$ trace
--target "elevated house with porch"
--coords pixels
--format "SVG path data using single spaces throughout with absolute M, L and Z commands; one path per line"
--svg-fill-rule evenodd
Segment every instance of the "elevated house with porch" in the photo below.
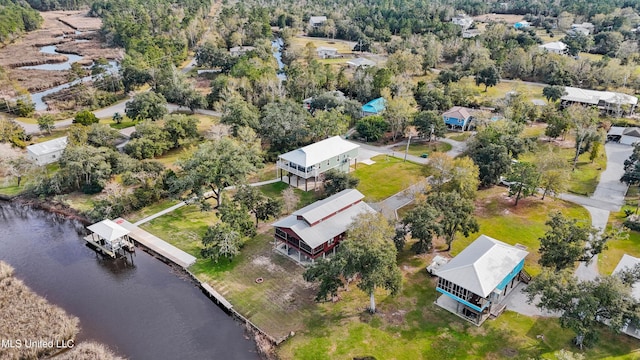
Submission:
M 346 189 L 338 193 L 300 209 L 289 216 L 272 224 L 275 229 L 274 246 L 276 250 L 302 265 L 312 264 L 316 259 L 334 254 L 341 241 L 345 239 L 346 231 L 356 216 L 365 213 L 372 213 L 376 211 L 363 201 L 364 195 L 355 189 Z
M 438 281 L 436 289 L 441 295 L 436 301 L 437 305 L 478 326 L 491 316 L 498 316 L 505 308 L 504 301 L 507 295 L 517 286 L 520 281 L 528 282 L 531 278 L 523 269 L 525 257 L 529 254 L 520 246 L 513 246 L 481 234 L 476 240 L 450 261 L 435 271 Z
M 566 107 L 576 103 L 585 106 L 595 106 L 603 113 L 618 115 L 629 114 L 633 114 L 638 102 L 638 98 L 634 96 L 617 92 L 591 90 L 572 87 L 565 87 L 565 94 L 561 98 L 561 106 Z
M 300 148 L 278 156 L 276 164 L 281 181 L 286 173 L 290 186 L 293 177 L 295 177 L 296 187 L 299 186 L 299 180 L 303 178 L 305 186 L 305 191 L 308 191 L 308 183 L 309 179 L 313 178 L 314 186 L 324 172 L 333 169 L 348 173 L 352 162 L 355 164 L 357 160 L 358 152 L 360 146 L 345 140 L 339 136 L 335 136 L 301 148 Z
M 468 130 L 473 119 L 472 110 L 468 108 L 459 106 L 455 106 L 450 109 L 442 114 L 445 123 L 449 129 L 454 130 L 459 130 L 463 131 Z

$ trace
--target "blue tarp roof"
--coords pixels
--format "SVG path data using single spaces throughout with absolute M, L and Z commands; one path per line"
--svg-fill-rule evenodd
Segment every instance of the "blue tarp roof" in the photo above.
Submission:
M 385 110 L 386 101 L 383 97 L 379 97 L 381 98 L 374 99 L 362 106 L 362 112 L 371 113 L 377 114 Z

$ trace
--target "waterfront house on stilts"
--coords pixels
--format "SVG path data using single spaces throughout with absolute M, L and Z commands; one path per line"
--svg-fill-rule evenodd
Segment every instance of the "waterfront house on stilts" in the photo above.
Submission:
M 134 245 L 129 236 L 130 231 L 116 223 L 108 219 L 102 221 L 87 227 L 91 232 L 91 234 L 85 237 L 85 240 L 102 252 L 114 258 L 115 258 L 120 254 L 124 255 L 124 250 L 134 251 Z

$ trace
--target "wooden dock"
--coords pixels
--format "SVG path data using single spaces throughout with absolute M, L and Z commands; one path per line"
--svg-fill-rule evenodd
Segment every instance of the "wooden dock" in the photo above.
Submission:
M 118 218 L 113 221 L 130 231 L 129 237 L 158 254 L 186 269 L 187 268 L 195 263 L 196 259 L 195 257 L 185 252 L 157 237 L 121 218 Z
M 222 306 L 227 310 L 231 310 L 234 306 L 228 301 L 220 294 L 208 284 L 206 283 L 201 283 L 202 288 L 212 297 L 215 299 L 218 304 Z

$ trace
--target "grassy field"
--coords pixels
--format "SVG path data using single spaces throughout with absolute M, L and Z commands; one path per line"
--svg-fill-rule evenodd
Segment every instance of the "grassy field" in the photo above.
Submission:
M 338 53 L 351 53 L 354 45 L 350 42 L 342 40 L 334 39 L 319 38 L 299 37 L 295 37 L 291 38 L 291 50 L 303 50 L 307 44 L 307 43 L 311 42 L 316 48 L 321 47 L 327 47 L 336 48 L 338 51 Z
M 473 134 L 470 132 L 451 132 L 447 133 L 446 137 L 452 140 L 459 141 L 465 141 Z
M 568 191 L 577 194 L 590 196 L 595 191 L 601 172 L 605 170 L 607 162 L 606 155 L 603 150 L 593 163 L 589 159 L 589 153 L 585 153 L 579 156 L 576 169 L 570 173 L 570 181 Z M 530 162 L 534 161 L 540 152 L 545 151 L 550 148 L 555 152 L 560 153 L 563 158 L 567 159 L 567 165 L 569 170 L 571 169 L 573 157 L 575 152 L 574 148 L 561 147 L 544 142 L 540 142 L 536 151 L 520 156 L 519 160 Z
M 375 202 L 380 201 L 418 182 L 424 175 L 427 168 L 425 166 L 409 162 L 403 162 L 403 160 L 384 155 L 380 155 L 371 159 L 376 162 L 371 165 L 367 165 L 359 163 L 356 170 L 352 174 L 360 180 L 357 189 L 365 195 L 365 201 Z
M 163 155 L 155 158 L 152 160 L 159 162 L 168 168 L 174 170 L 178 168 L 177 162 L 182 159 L 189 157 L 196 150 L 196 146 L 190 146 L 188 145 L 183 147 L 172 149 Z
M 539 239 L 547 229 L 544 223 L 548 220 L 549 214 L 555 211 L 560 211 L 566 216 L 582 220 L 590 225 L 590 217 L 586 209 L 580 206 L 560 200 L 554 200 L 548 197 L 543 201 L 532 197 L 521 199 L 517 207 L 513 206 L 514 201 L 508 197 L 508 190 L 503 187 L 494 187 L 487 190 L 479 191 L 476 203 L 476 215 L 481 231 L 466 238 L 459 233 L 452 245 L 451 255 L 455 255 L 465 248 L 481 234 L 484 234 L 513 245 L 517 243 L 527 246 L 529 253 L 526 262 L 527 269 L 533 275 L 540 273 L 540 267 L 537 262 L 539 258 L 537 250 L 539 246 Z
M 480 101 L 488 100 L 492 101 L 498 99 L 504 98 L 508 92 L 515 91 L 528 99 L 533 99 L 537 98 L 544 99 L 542 92 L 543 86 L 539 86 L 520 82 L 499 82 L 496 86 L 488 88 L 486 93 L 484 85 L 476 86 L 474 78 L 470 77 L 467 77 L 460 80 L 460 83 L 472 89 L 476 92 L 476 96 Z
M 447 143 L 435 141 L 430 142 L 432 143 L 425 142 L 415 143 L 410 143 L 408 153 L 412 155 L 419 156 L 423 154 L 430 154 L 436 152 L 446 152 L 451 150 L 452 146 Z M 406 149 L 406 145 L 401 146 L 393 147 L 393 151 L 404 153 Z
M 276 167 L 275 163 L 267 163 L 248 178 L 248 182 L 251 183 L 265 181 L 275 179 L 277 175 L 276 171 Z
M 151 205 L 145 207 L 133 213 L 127 215 L 127 220 L 133 223 L 138 221 L 144 218 L 159 212 L 172 206 L 177 204 L 180 201 L 173 199 L 165 199 L 161 201 Z
M 263 194 L 269 197 L 282 200 L 282 191 L 289 187 L 288 183 L 282 182 L 277 182 L 275 183 L 269 184 L 259 187 Z M 294 191 L 298 195 L 299 199 L 297 209 L 308 205 L 318 200 L 317 194 L 313 191 L 303 191 L 300 189 L 295 188 Z

